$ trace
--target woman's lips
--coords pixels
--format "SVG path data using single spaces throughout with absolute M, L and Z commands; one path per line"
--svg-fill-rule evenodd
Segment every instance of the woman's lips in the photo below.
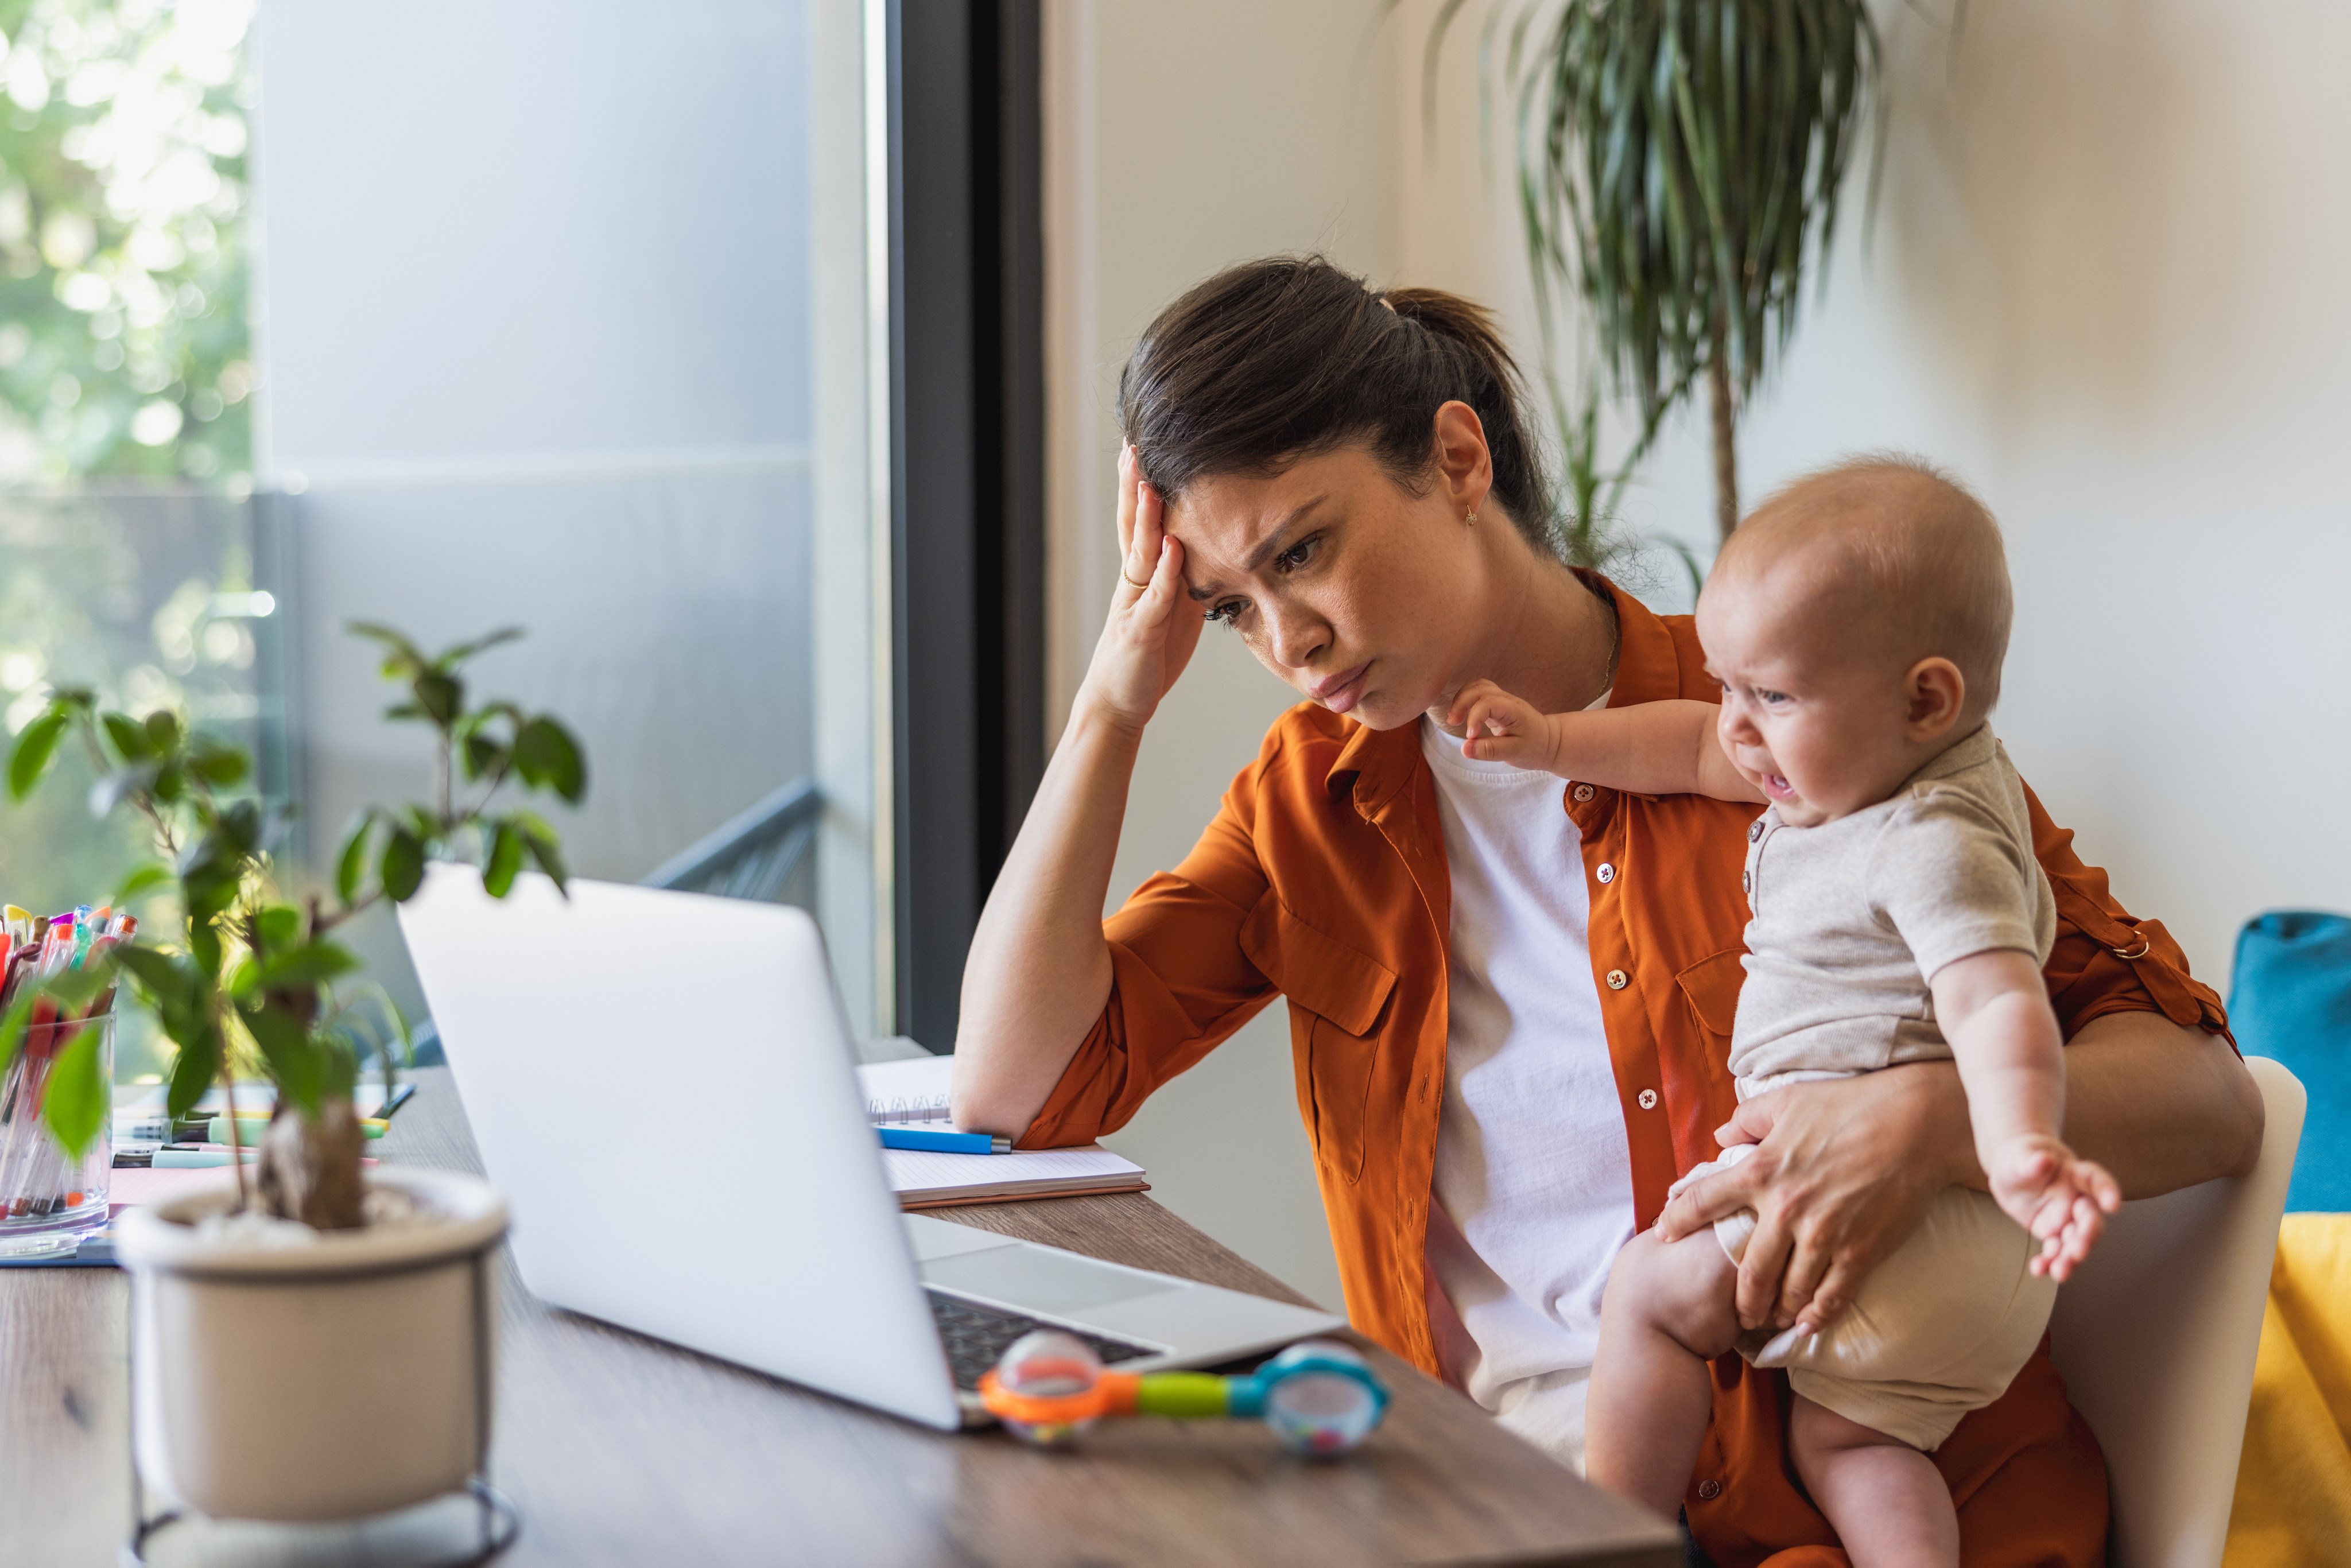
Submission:
M 1348 671 L 1317 683 L 1309 688 L 1310 695 L 1333 712 L 1344 715 L 1355 706 L 1363 695 L 1364 679 L 1369 668 L 1369 661 Z

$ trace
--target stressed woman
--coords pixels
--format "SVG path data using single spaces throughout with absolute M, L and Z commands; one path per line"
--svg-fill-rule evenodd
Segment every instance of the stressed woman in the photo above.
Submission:
M 1943 1061 L 1788 1088 L 1740 1106 L 1726 1063 L 1747 912 L 1736 889 L 1754 806 L 1620 793 L 1470 758 L 1439 723 L 1462 686 L 1487 678 L 1549 710 L 1716 696 L 1687 617 L 1658 617 L 1603 578 L 1562 565 L 1550 543 L 1551 504 L 1516 371 L 1482 309 L 1433 290 L 1374 291 L 1317 257 L 1236 267 L 1169 306 L 1141 340 L 1123 381 L 1119 515 L 1124 576 L 1057 752 L 988 903 L 967 962 L 954 1095 L 958 1122 L 1050 1146 L 1107 1133 L 1279 995 L 1289 1001 L 1299 1092 L 1353 1322 L 1362 1333 L 1456 1385 L 1533 1443 L 1580 1464 L 1583 1399 L 1609 1264 L 1639 1227 L 1684 1235 L 1746 1206 L 1761 1217 L 1737 1285 L 1742 1320 L 1786 1326 L 1812 1301 L 1840 1301 L 1949 1184 L 1981 1185 L 1957 1071 Z M 2069 1040 L 2066 1141 L 2140 1197 L 2250 1167 L 2260 1141 L 2260 1102 L 2224 1036 L 2221 1009 L 2159 925 L 2126 915 L 2034 802 L 2035 848 L 2055 892 L 2061 929 L 2045 978 Z M 1207 622 L 1221 622 L 1305 700 L 1279 718 L 1187 857 L 1101 919 L 1139 740 Z M 2044 1354 L 1938 1449 L 1971 1565 L 2104 1562 L 2104 1467 Z M 1783 1455 L 1785 1381 L 1729 1356 L 1716 1365 L 1713 1427 L 1685 1498 L 1689 1528 L 1718 1564 L 1842 1563 Z M 1666 1205 L 1667 1186 L 1730 1141 L 1758 1144 L 1754 1156 Z

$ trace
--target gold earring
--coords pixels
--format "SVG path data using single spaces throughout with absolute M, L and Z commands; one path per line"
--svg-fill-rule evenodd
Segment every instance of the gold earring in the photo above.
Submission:
M 1465 525 L 1474 527 L 1478 515 L 1477 509 L 1473 507 L 1465 514 Z

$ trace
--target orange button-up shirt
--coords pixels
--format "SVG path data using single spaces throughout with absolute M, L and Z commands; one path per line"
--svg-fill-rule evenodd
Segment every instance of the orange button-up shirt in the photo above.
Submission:
M 1147 881 L 1105 925 L 1115 979 L 1103 1012 L 1022 1141 L 1031 1147 L 1081 1143 L 1122 1126 L 1158 1086 L 1193 1065 L 1279 994 L 1289 999 L 1297 1086 L 1353 1325 L 1432 1375 L 1440 1375 L 1425 1290 L 1425 1239 L 1447 1061 L 1450 887 L 1434 784 L 1413 725 L 1383 734 L 1306 703 L 1280 716 L 1183 863 Z M 1718 1153 L 1712 1134 L 1737 1108 L 1728 1054 L 1748 914 L 1739 880 L 1754 807 L 1691 796 L 1651 797 L 1563 785 L 1562 804 L 1580 830 L 1589 893 L 1591 975 L 1562 973 L 1561 985 L 1596 984 L 1631 1152 L 1637 1224 L 1653 1223 L 1677 1175 Z M 2094 1438 L 2068 1406 L 2044 1346 L 1997 1403 L 1970 1415 L 1934 1457 L 1959 1502 L 1967 1562 L 1980 1568 L 2103 1563 L 2106 1512 L 2104 1466 Z M 1784 1380 L 1732 1356 L 1716 1363 L 1714 1420 L 1686 1502 L 1690 1529 L 1720 1568 L 1811 1568 L 1844 1563 L 1828 1524 L 1802 1495 L 1784 1450 Z M 2035 849 L 2054 890 L 2060 926 L 2045 977 L 2066 1036 L 2108 1011 L 2158 1010 L 2179 1024 L 2226 1030 L 2219 997 L 2189 977 L 2184 956 L 2160 925 L 2125 913 L 2033 800 Z M 1612 706 L 1676 697 L 1718 701 L 1689 617 L 1661 618 L 1601 579 L 1588 580 L 1613 596 L 1622 632 Z

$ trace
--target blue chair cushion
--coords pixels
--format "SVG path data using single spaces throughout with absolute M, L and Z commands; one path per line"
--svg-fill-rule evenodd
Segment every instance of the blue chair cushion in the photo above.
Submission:
M 2308 1112 L 2286 1205 L 2288 1211 L 2351 1212 L 2351 916 L 2316 912 L 2273 910 L 2247 923 L 2240 934 L 2228 1009 L 2232 1030 L 2243 1051 L 2280 1061 L 2302 1081 L 2309 1095 Z

